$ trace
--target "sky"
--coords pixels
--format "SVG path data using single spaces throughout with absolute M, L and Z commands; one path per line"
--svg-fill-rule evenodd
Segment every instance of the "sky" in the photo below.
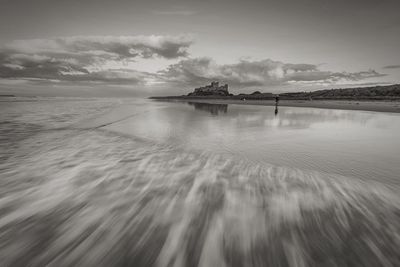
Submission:
M 125 0 L 0 0 L 0 93 L 22 95 L 79 95 L 141 96 L 186 94 L 196 87 L 207 84 L 214 80 L 229 84 L 230 91 L 234 93 L 258 91 L 272 92 L 307 91 L 321 89 L 379 85 L 400 83 L 400 0 L 249 0 L 245 1 L 231 0 L 174 1 L 166 0 L 129 1 Z

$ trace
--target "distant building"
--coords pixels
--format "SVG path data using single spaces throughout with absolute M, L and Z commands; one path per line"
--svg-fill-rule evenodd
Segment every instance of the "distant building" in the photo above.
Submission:
M 219 87 L 219 82 L 215 81 L 214 81 L 209 85 L 207 85 L 203 87 L 195 88 L 193 92 L 188 94 L 190 96 L 196 96 L 215 95 L 223 95 L 221 96 L 229 95 L 228 86 L 228 84 L 227 84 L 220 86 Z

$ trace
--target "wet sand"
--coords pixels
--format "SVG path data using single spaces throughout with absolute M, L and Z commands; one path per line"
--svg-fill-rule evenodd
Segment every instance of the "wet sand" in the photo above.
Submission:
M 360 101 L 338 100 L 315 100 L 311 101 L 305 100 L 279 100 L 279 106 L 302 107 L 318 108 L 331 109 L 354 110 L 359 110 L 381 112 L 385 112 L 400 113 L 400 101 Z M 210 99 L 175 99 L 172 101 L 196 102 L 200 103 L 221 104 L 234 104 L 253 105 L 257 105 L 274 106 L 276 101 L 272 100 L 248 100 L 244 101 L 240 100 L 211 99 Z
M 148 134 L 144 125 L 151 125 L 160 133 L 165 127 L 165 113 L 173 124 L 195 121 L 193 116 L 181 117 L 175 115 L 194 108 L 188 105 L 179 105 L 187 108 L 169 114 L 165 103 L 154 103 L 153 107 L 146 102 L 131 100 L 61 100 L 44 99 L 37 101 L 3 103 L 1 116 L 0 133 L 0 266 L 94 266 L 98 267 L 153 266 L 199 267 L 227 266 L 275 266 L 288 267 L 311 266 L 400 266 L 400 200 L 398 188 L 381 182 L 365 181 L 329 173 L 278 166 L 254 161 L 232 155 L 182 148 L 172 143 L 173 138 L 183 141 L 175 126 L 171 135 L 160 141 L 142 138 L 140 134 L 120 134 L 115 130 L 124 126 L 141 129 Z M 251 119 L 239 121 L 237 137 L 251 134 L 248 129 L 254 127 L 254 116 L 246 116 Z M 159 121 L 143 120 L 121 121 L 125 118 L 144 117 L 151 113 Z M 203 128 L 189 127 L 182 133 L 189 134 L 188 129 L 206 129 L 216 116 L 203 116 L 208 119 Z

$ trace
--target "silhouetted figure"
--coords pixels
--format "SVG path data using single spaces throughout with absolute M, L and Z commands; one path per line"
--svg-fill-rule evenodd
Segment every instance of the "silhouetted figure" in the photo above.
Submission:
M 276 95 L 275 98 L 275 117 L 278 113 L 278 109 L 279 99 L 279 95 Z

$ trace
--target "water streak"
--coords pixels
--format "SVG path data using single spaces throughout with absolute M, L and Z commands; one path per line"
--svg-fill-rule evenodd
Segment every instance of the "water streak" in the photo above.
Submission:
M 227 155 L 183 149 L 178 147 L 116 134 L 99 128 L 86 130 L 64 127 L 53 132 L 40 123 L 30 124 L 25 120 L 15 120 L 0 124 L 3 141 L 14 145 L 3 154 L 0 163 L 0 259 L 3 266 L 400 266 L 400 199 L 397 189 L 370 181 L 362 181 L 343 176 L 258 163 Z

